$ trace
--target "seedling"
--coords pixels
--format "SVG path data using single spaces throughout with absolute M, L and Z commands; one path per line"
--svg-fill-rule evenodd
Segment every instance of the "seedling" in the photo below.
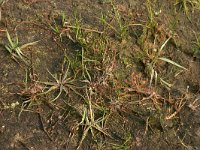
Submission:
M 129 23 L 123 20 L 123 19 L 118 9 L 114 4 L 112 0 L 110 2 L 112 7 L 113 13 L 114 11 L 114 17 L 113 15 L 112 21 L 114 21 L 115 25 L 114 26 L 112 22 L 109 22 L 108 23 L 107 15 L 103 14 L 102 13 L 100 18 L 98 18 L 102 24 L 104 28 L 103 31 L 104 32 L 106 32 L 107 29 L 110 29 L 114 31 L 116 36 L 119 40 L 122 40 L 126 38 L 128 34 L 128 31 L 129 27 L 134 26 L 142 26 L 142 24 L 137 24 Z
M 95 115 L 92 105 L 91 99 L 91 95 L 87 90 L 86 92 L 86 96 L 87 96 L 85 100 L 86 100 L 88 107 L 85 106 L 84 108 L 81 122 L 78 125 L 78 127 L 81 126 L 83 127 L 83 134 L 78 146 L 77 149 L 79 149 L 87 135 L 88 135 L 89 131 L 91 132 L 93 138 L 95 136 L 94 131 L 95 130 L 100 132 L 104 134 L 105 135 L 110 137 L 110 135 L 104 131 L 104 124 L 105 118 L 106 120 L 105 114 L 101 117 L 97 119 L 95 119 Z
M 158 24 L 155 19 L 155 14 L 153 6 L 154 3 L 149 0 L 146 0 L 146 8 L 148 12 L 148 19 L 145 25 L 141 25 L 143 28 L 143 32 L 141 36 L 139 37 L 138 42 L 143 48 L 144 46 L 144 44 L 147 39 L 148 38 L 152 35 L 154 34 L 156 27 L 157 29 L 157 24 Z
M 129 25 L 128 25 L 124 23 L 123 22 L 119 13 L 117 9 L 114 5 L 113 6 L 112 4 L 113 8 L 115 14 L 114 19 L 117 23 L 117 27 L 114 26 L 106 20 L 106 16 L 102 14 L 101 17 L 102 18 L 98 18 L 104 27 L 104 32 L 105 32 L 107 28 L 106 27 L 108 27 L 110 29 L 112 29 L 120 40 L 125 38 L 127 36 L 127 32 Z
M 40 94 L 41 93 L 42 93 L 44 87 L 40 84 L 35 81 L 35 79 L 32 79 L 30 74 L 30 76 L 28 76 L 28 72 L 26 72 L 26 74 L 25 81 L 22 83 L 17 83 L 17 85 L 18 85 L 23 89 L 19 91 L 21 92 L 15 93 L 18 95 L 23 99 L 23 103 L 21 104 L 21 108 L 19 114 L 18 113 L 18 118 L 20 118 L 21 113 L 26 109 L 27 109 L 35 105 L 38 106 L 39 104 L 39 99 L 38 101 Z M 30 78 L 31 82 L 28 82 L 29 79 L 27 78 Z
M 69 73 L 69 71 L 70 63 L 69 63 L 66 71 L 65 71 L 63 75 L 61 73 L 58 77 L 57 73 L 56 75 L 53 75 L 48 69 L 48 71 L 51 76 L 55 81 L 53 82 L 39 82 L 41 83 L 47 86 L 46 87 L 44 90 L 46 90 L 41 94 L 46 94 L 51 92 L 53 91 L 57 91 L 58 89 L 59 93 L 57 95 L 52 101 L 53 102 L 59 98 L 63 91 L 68 95 L 70 90 L 74 92 L 78 95 L 82 97 L 82 95 L 75 89 L 79 87 L 77 87 L 74 85 L 75 77 L 74 78 L 68 77 Z
M 89 62 L 98 62 L 96 60 L 92 60 L 87 58 L 86 57 L 84 53 L 84 49 L 82 48 L 81 58 L 83 59 L 81 60 L 82 66 L 82 75 L 84 78 L 89 80 L 90 82 L 92 80 L 91 76 L 89 72 L 89 68 L 88 70 L 86 63 Z
M 74 34 L 74 38 L 72 38 L 73 36 L 68 37 L 73 40 L 71 41 L 78 43 L 81 47 L 86 48 L 88 47 L 89 43 L 88 37 L 89 37 L 84 30 L 86 31 L 87 29 L 82 28 L 82 21 L 79 16 L 77 16 L 76 12 L 74 16 L 75 22 L 71 25 L 73 26 L 66 26 L 70 29 L 72 29 L 72 33 Z
M 118 10 L 113 3 L 112 1 L 111 4 L 112 5 L 115 16 L 114 16 L 117 22 L 118 26 L 117 35 L 119 38 L 119 39 L 123 39 L 127 36 L 128 32 L 127 34 L 128 29 L 128 25 L 122 21 L 122 20 L 121 16 Z
M 29 46 L 37 44 L 40 41 L 37 41 L 25 44 L 21 46 L 19 46 L 19 41 L 17 36 L 16 35 L 15 39 L 12 39 L 8 31 L 6 29 L 6 33 L 7 37 L 9 43 L 6 45 L 5 46 L 6 49 L 11 55 L 14 60 L 19 59 L 20 59 L 27 64 L 26 59 L 26 57 L 22 51 L 22 49 L 24 49 Z
M 11 37 L 8 31 L 6 31 L 7 38 L 9 42 L 9 44 L 7 45 L 5 45 L 6 50 L 15 58 L 19 58 L 24 59 L 23 57 L 25 56 L 21 50 L 19 46 L 19 43 L 17 35 L 15 39 L 11 39 Z
M 160 82 L 168 86 L 169 87 L 172 85 L 168 83 L 158 76 L 158 74 L 155 68 L 156 68 L 156 66 L 158 62 L 158 61 L 162 60 L 160 61 L 164 61 L 177 67 L 184 70 L 188 70 L 186 68 L 167 58 L 161 56 L 161 54 L 164 48 L 168 42 L 171 38 L 168 38 L 162 45 L 159 50 L 154 50 L 157 51 L 155 55 L 155 57 L 154 55 L 152 59 L 152 55 L 150 59 L 151 62 L 150 62 L 146 64 L 146 70 L 148 75 L 149 73 L 150 77 L 150 87 L 152 84 L 153 79 L 154 80 L 156 85 L 158 78 L 160 81 Z M 148 52 L 146 55 L 149 56 Z
M 67 23 L 68 23 L 66 20 L 66 15 L 63 13 L 61 13 L 61 24 L 58 24 L 56 20 L 54 18 L 52 26 L 51 24 L 49 25 L 52 30 L 55 34 L 59 35 L 60 40 L 62 41 L 62 36 L 64 28 L 64 26 L 65 28 Z
M 148 28 L 152 28 L 156 26 L 155 16 L 155 12 L 154 12 L 152 4 L 153 4 L 150 0 L 146 0 L 146 7 L 148 11 L 148 16 L 149 20 L 148 24 Z
M 155 15 L 154 8 L 150 0 L 146 0 L 146 7 L 148 11 L 148 14 L 149 18 L 146 24 L 143 28 L 143 32 L 140 36 L 138 40 L 139 45 L 140 43 L 141 48 L 143 51 L 141 54 L 140 60 L 141 60 L 144 62 L 145 66 L 145 70 L 147 74 L 150 78 L 150 87 L 152 84 L 153 80 L 155 81 L 154 83 L 156 86 L 158 79 L 162 85 L 163 83 L 166 87 L 170 88 L 172 85 L 161 78 L 157 71 L 156 71 L 158 66 L 159 66 L 158 62 L 163 61 L 173 65 L 177 67 L 182 69 L 187 70 L 186 68 L 169 59 L 162 56 L 163 50 L 164 48 L 171 38 L 171 36 L 170 35 L 168 39 L 166 39 L 159 49 L 158 47 L 157 49 L 157 41 L 159 41 L 160 34 L 162 34 L 162 31 L 158 30 L 158 25 L 155 19 Z M 144 59 L 146 58 L 147 60 Z
M 189 8 L 190 6 L 193 12 L 194 8 L 195 8 L 199 9 L 200 7 L 200 0 L 176 0 L 175 7 L 177 5 L 181 7 L 179 8 L 182 8 L 184 12 L 188 17 L 189 14 L 189 10 L 190 12 Z
M 64 27 L 68 24 L 66 16 L 63 11 L 61 15 L 62 21 L 62 27 Z
M 61 32 L 58 25 L 54 19 L 53 25 L 50 25 L 50 27 L 55 33 L 60 34 Z

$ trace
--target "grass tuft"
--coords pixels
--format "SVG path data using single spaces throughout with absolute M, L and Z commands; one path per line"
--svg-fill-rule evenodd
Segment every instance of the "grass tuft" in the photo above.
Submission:
M 24 49 L 30 46 L 37 44 L 39 41 L 32 42 L 28 43 L 25 44 L 20 46 L 19 43 L 18 37 L 16 36 L 15 38 L 11 38 L 11 37 L 8 31 L 6 29 L 6 35 L 9 43 L 6 45 L 5 46 L 6 50 L 10 53 L 13 59 L 17 61 L 17 59 L 23 60 L 22 61 L 26 64 L 28 64 L 26 58 L 27 60 L 27 58 L 23 52 L 21 51 Z
M 43 93 L 41 94 L 47 94 L 53 91 L 59 91 L 56 97 L 52 100 L 51 101 L 53 102 L 57 100 L 60 96 L 62 93 L 63 92 L 67 93 L 65 94 L 70 94 L 70 91 L 72 91 L 78 95 L 82 97 L 82 95 L 75 89 L 80 88 L 82 87 L 78 87 L 74 84 L 76 76 L 72 77 L 68 77 L 69 75 L 69 73 L 70 63 L 69 63 L 66 70 L 63 74 L 58 75 L 54 75 L 48 70 L 49 73 L 54 80 L 55 81 L 49 82 L 38 82 L 45 85 L 46 86 Z

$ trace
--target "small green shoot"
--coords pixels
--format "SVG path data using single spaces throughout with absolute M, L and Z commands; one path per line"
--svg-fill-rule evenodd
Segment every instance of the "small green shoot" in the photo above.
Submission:
M 157 24 L 156 20 L 155 16 L 156 17 L 154 10 L 154 6 L 155 2 L 153 2 L 150 0 L 146 0 L 146 3 L 145 3 L 148 14 L 148 19 L 145 25 L 141 25 L 143 28 L 143 34 L 142 32 L 141 36 L 139 36 L 138 42 L 140 45 L 140 46 L 144 47 L 144 44 L 147 38 L 149 38 L 149 36 L 154 34 L 155 31 L 154 31 L 157 27 L 158 22 Z
M 26 47 L 34 45 L 38 43 L 40 41 L 30 42 L 32 43 L 27 43 L 21 46 L 19 46 L 19 41 L 17 35 L 15 39 L 12 39 L 8 31 L 6 29 L 6 35 L 9 43 L 6 45 L 5 46 L 6 50 L 11 54 L 12 58 L 16 60 L 16 59 L 20 59 L 27 64 L 26 59 L 25 61 L 26 57 L 22 51 L 22 49 L 25 49 Z
M 88 107 L 84 107 L 82 118 L 81 122 L 78 125 L 78 127 L 81 126 L 83 127 L 83 134 L 81 139 L 77 148 L 78 149 L 80 148 L 83 142 L 87 135 L 88 135 L 89 131 L 91 132 L 93 138 L 95 136 L 94 131 L 95 130 L 100 132 L 109 137 L 110 137 L 110 135 L 104 131 L 104 124 L 105 118 L 106 120 L 105 114 L 101 117 L 97 119 L 95 119 L 95 115 L 94 111 L 92 107 L 91 96 L 87 90 L 86 92 L 86 96 L 87 94 L 86 101 L 88 105 Z
M 74 92 L 78 95 L 82 97 L 82 95 L 75 89 L 77 88 L 74 84 L 75 79 L 71 77 L 68 77 L 69 73 L 70 64 L 69 62 L 67 69 L 62 76 L 62 74 L 59 75 L 59 78 L 57 74 L 55 75 L 54 75 L 49 71 L 48 71 L 51 76 L 55 81 L 53 82 L 39 82 L 45 85 L 47 90 L 42 93 L 42 94 L 46 94 L 51 92 L 53 91 L 57 91 L 58 89 L 59 93 L 57 95 L 52 101 L 53 102 L 59 98 L 63 91 L 68 95 L 70 90 Z
M 61 32 L 58 25 L 57 24 L 55 20 L 54 21 L 53 25 L 50 25 L 50 27 L 55 33 L 60 34 Z
M 156 26 L 155 16 L 155 12 L 154 14 L 152 3 L 153 4 L 155 3 L 150 0 L 146 0 L 146 7 L 148 11 L 148 19 L 149 17 L 148 26 L 147 24 L 148 28 L 152 28 Z
M 182 66 L 171 60 L 167 58 L 159 57 L 161 58 L 157 58 L 163 61 L 167 62 L 171 64 L 184 70 L 188 70 L 186 68 Z
M 118 10 L 113 3 L 112 1 L 111 5 L 112 5 L 115 16 L 114 16 L 117 22 L 118 26 L 117 35 L 119 39 L 123 39 L 127 36 L 128 32 L 127 34 L 128 29 L 128 25 L 122 21 L 122 18 Z
M 81 57 L 82 59 L 82 74 L 84 78 L 90 81 L 92 80 L 92 78 L 89 72 L 89 69 L 87 67 L 86 62 L 98 62 L 96 60 L 92 60 L 85 57 L 85 53 L 83 47 L 82 49 Z
M 15 39 L 11 39 L 11 37 L 8 31 L 6 31 L 7 38 L 9 42 L 9 44 L 5 45 L 6 50 L 13 56 L 15 57 L 19 57 L 23 59 L 24 54 L 23 53 L 19 47 L 19 43 L 17 35 Z
M 151 61 L 151 62 L 146 64 L 146 70 L 147 72 L 150 76 L 150 87 L 152 84 L 153 79 L 155 82 L 155 86 L 159 78 L 160 80 L 160 82 L 165 84 L 166 82 L 167 84 L 166 83 L 167 87 L 169 84 L 171 87 L 171 84 L 170 84 L 165 81 L 161 78 L 159 76 L 155 68 L 156 68 L 156 64 L 157 65 L 159 60 L 164 61 L 177 67 L 184 70 L 188 70 L 186 68 L 171 60 L 167 58 L 161 56 L 161 53 L 168 42 L 171 38 L 168 38 L 161 46 L 159 50 L 157 52 L 154 57 Z M 148 54 L 147 55 L 148 57 Z
M 199 37 L 195 34 L 196 41 L 194 43 L 193 52 L 194 52 L 193 56 L 199 59 L 200 57 L 200 37 Z
M 112 0 L 110 1 L 112 8 L 112 9 L 114 13 L 114 15 L 112 19 L 115 23 L 115 25 L 112 25 L 114 24 L 107 21 L 108 16 L 102 13 L 100 18 L 98 18 L 100 21 L 103 27 L 103 32 L 106 32 L 106 30 L 110 29 L 114 31 L 116 36 L 119 40 L 121 40 L 125 39 L 128 35 L 128 31 L 129 27 L 134 26 L 142 26 L 142 24 L 139 24 L 129 23 L 123 20 L 123 19 L 120 13 L 119 12 L 118 8 L 117 8 Z
M 18 95 L 23 99 L 23 102 L 22 102 L 20 111 L 18 115 L 18 117 L 19 119 L 21 114 L 24 110 L 25 111 L 34 106 L 37 106 L 41 104 L 40 98 L 40 94 L 43 90 L 43 86 L 42 86 L 36 82 L 35 82 L 34 78 L 33 80 L 29 74 L 28 76 L 28 72 L 26 69 L 26 74 L 24 82 L 23 82 L 20 84 L 19 84 L 22 89 L 20 92 L 16 93 Z M 29 79 L 30 81 L 30 82 L 28 81 Z
M 54 25 L 49 25 L 52 30 L 55 34 L 59 35 L 59 38 L 62 42 L 62 33 L 63 35 L 61 27 L 59 27 L 59 26 L 54 19 L 53 24 Z
M 190 9 L 191 6 L 191 11 L 193 12 L 195 8 L 198 9 L 200 9 L 200 0 L 176 0 L 175 7 L 176 5 L 180 6 L 181 10 L 182 8 L 184 12 L 187 16 L 188 18 Z
M 68 23 L 66 20 L 66 15 L 63 13 L 61 13 L 61 25 L 58 24 L 54 18 L 53 22 L 54 23 L 49 25 L 51 29 L 55 34 L 59 35 L 59 38 L 62 43 L 62 37 L 64 29 Z
M 68 24 L 66 16 L 64 12 L 63 11 L 61 15 L 62 21 L 62 27 L 63 27 L 67 26 L 65 25 Z

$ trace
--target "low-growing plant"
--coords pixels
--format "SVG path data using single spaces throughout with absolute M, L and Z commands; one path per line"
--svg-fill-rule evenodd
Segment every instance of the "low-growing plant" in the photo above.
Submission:
M 139 59 L 144 63 L 145 67 L 145 71 L 150 78 L 150 85 L 151 87 L 153 80 L 155 85 L 156 85 L 158 80 L 168 88 L 172 86 L 172 85 L 167 82 L 161 77 L 160 76 L 157 70 L 158 70 L 159 64 L 162 60 L 163 62 L 171 64 L 177 67 L 182 69 L 187 70 L 186 68 L 180 65 L 164 56 L 164 48 L 168 42 L 172 39 L 172 35 L 165 35 L 166 33 L 158 28 L 160 27 L 156 21 L 156 18 L 154 8 L 155 1 L 147 0 L 146 1 L 146 6 L 148 13 L 148 19 L 145 26 L 143 26 L 143 31 L 141 35 L 139 36 L 138 40 L 138 44 L 139 44 L 142 51 L 138 52 L 140 53 L 138 57 L 140 57 Z M 159 48 L 159 44 L 162 40 L 165 40 Z M 169 38 L 163 38 L 163 34 Z
M 61 32 L 60 36 L 61 36 L 66 33 L 67 36 L 72 42 L 77 44 L 81 46 L 82 47 L 87 47 L 89 43 L 88 38 L 90 36 L 87 36 L 86 32 L 83 32 L 89 30 L 90 32 L 90 29 L 83 28 L 82 25 L 82 21 L 80 17 L 80 15 L 79 17 L 75 11 L 74 18 L 74 22 L 68 22 L 67 23 L 66 18 L 63 14 L 62 17 L 63 30 Z M 95 30 L 91 30 L 92 32 Z
M 42 81 L 38 82 L 47 86 L 44 88 L 44 92 L 41 94 L 47 94 L 53 91 L 53 92 L 58 91 L 59 91 L 57 95 L 52 101 L 52 102 L 58 99 L 62 93 L 62 92 L 66 92 L 64 93 L 69 94 L 70 91 L 72 91 L 76 94 L 82 97 L 82 95 L 75 89 L 80 88 L 82 87 L 78 87 L 74 84 L 76 76 L 72 77 L 68 77 L 69 75 L 69 73 L 70 63 L 69 63 L 67 68 L 66 71 L 63 72 L 63 74 L 55 75 L 54 75 L 48 70 L 49 73 L 54 80 L 55 81 L 49 82 L 40 82 Z
M 122 20 L 121 16 L 118 11 L 114 4 L 112 3 L 113 10 L 115 15 L 114 14 L 114 19 L 116 22 L 116 26 L 113 25 L 107 21 L 107 16 L 103 14 L 102 14 L 100 19 L 99 17 L 99 19 L 102 24 L 104 28 L 104 32 L 103 30 L 104 33 L 107 29 L 112 29 L 115 33 L 116 37 L 120 40 L 124 39 L 124 37 L 125 39 L 128 33 L 128 29 L 129 25 L 125 23 Z
M 176 0 L 175 6 L 179 6 L 189 18 L 190 7 L 192 12 L 193 10 L 194 12 L 195 7 L 196 9 L 200 9 L 200 0 Z
M 82 48 L 81 55 L 81 63 L 82 71 L 82 75 L 85 80 L 92 81 L 92 78 L 90 73 L 90 69 L 89 69 L 87 64 L 89 63 L 91 66 L 91 63 L 96 63 L 94 62 L 98 63 L 98 61 L 94 59 L 90 59 L 86 57 L 85 52 L 84 48 L 83 50 Z
M 20 91 L 14 94 L 17 94 L 21 98 L 23 102 L 22 102 L 20 111 L 18 115 L 18 118 L 20 118 L 22 112 L 28 110 L 32 107 L 35 106 L 39 106 L 41 103 L 41 101 L 39 100 L 44 87 L 40 84 L 36 82 L 35 78 L 32 73 L 29 76 L 28 73 L 27 71 L 26 74 L 25 81 L 21 83 L 22 82 L 20 82 L 16 84 L 15 82 L 15 85 L 18 85 L 20 87 Z
M 156 70 L 156 66 L 157 66 L 159 61 L 163 61 L 167 63 L 171 64 L 181 69 L 186 70 L 187 70 L 186 68 L 171 60 L 167 58 L 162 56 L 162 53 L 164 48 L 168 42 L 171 38 L 171 37 L 167 39 L 161 46 L 158 50 L 156 49 L 153 50 L 156 52 L 152 54 L 154 55 L 149 55 L 148 50 L 148 48 L 145 53 L 146 53 L 145 55 L 147 56 L 148 62 L 144 65 L 146 65 L 146 73 L 150 75 L 150 86 L 151 86 L 154 79 L 155 83 L 156 84 L 158 80 L 165 85 L 167 85 L 167 87 L 171 87 L 171 84 L 168 83 L 161 78 L 158 74 Z
M 106 119 L 106 115 L 104 112 L 102 116 L 97 119 L 94 118 L 96 118 L 94 110 L 92 103 L 91 93 L 86 89 L 86 95 L 85 100 L 87 104 L 84 108 L 81 122 L 78 124 L 78 128 L 82 127 L 83 129 L 83 134 L 80 141 L 78 146 L 77 149 L 79 149 L 87 135 L 89 134 L 89 132 L 91 133 L 93 138 L 95 137 L 95 130 L 109 137 L 111 136 L 105 131 L 104 130 L 104 123 Z
M 154 33 L 157 28 L 157 24 L 158 24 L 155 17 L 156 17 L 155 15 L 154 8 L 155 2 L 154 2 L 150 0 L 146 0 L 145 4 L 148 14 L 148 19 L 145 25 L 141 25 L 143 28 L 143 34 L 142 32 L 141 36 L 139 36 L 138 42 L 142 48 L 143 50 L 144 48 L 144 44 L 147 39 L 152 36 L 154 36 L 155 33 Z
M 6 50 L 11 54 L 13 58 L 22 58 L 20 59 L 24 60 L 24 56 L 25 56 L 21 50 L 20 46 L 19 48 L 19 43 L 17 35 L 15 39 L 12 39 L 8 31 L 6 31 L 7 38 L 9 43 L 6 45 L 5 46 Z
M 14 60 L 20 59 L 27 64 L 26 57 L 24 53 L 23 54 L 22 50 L 29 46 L 37 44 L 40 41 L 30 42 L 32 43 L 27 43 L 21 46 L 19 45 L 19 41 L 17 35 L 14 40 L 14 38 L 12 39 L 8 31 L 6 29 L 6 35 L 9 43 L 5 45 L 6 50 L 9 52 Z
M 93 42 L 94 35 L 102 34 L 103 33 L 99 31 L 94 29 L 86 28 L 82 26 L 82 20 L 80 16 L 76 13 L 74 15 L 74 21 L 72 22 L 63 22 L 64 26 L 61 35 L 65 34 L 74 44 L 85 49 L 86 49 L 90 48 L 93 43 Z M 62 19 L 63 21 L 66 19 Z

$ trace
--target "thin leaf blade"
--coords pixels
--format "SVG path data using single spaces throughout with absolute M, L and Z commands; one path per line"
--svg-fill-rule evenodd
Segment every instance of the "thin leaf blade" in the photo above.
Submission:
M 157 59 L 159 59 L 169 63 L 178 67 L 185 70 L 189 70 L 188 69 L 184 67 L 173 61 L 167 58 L 161 57 L 159 58 Z

